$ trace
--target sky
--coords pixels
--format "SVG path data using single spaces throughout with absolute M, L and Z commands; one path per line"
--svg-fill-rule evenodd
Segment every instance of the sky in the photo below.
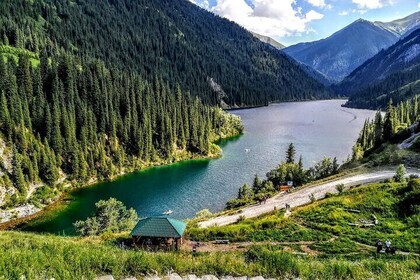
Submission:
M 347 25 L 360 18 L 372 21 L 390 21 L 404 17 L 415 12 L 420 11 L 420 0 L 189 0 L 203 8 L 223 17 L 227 18 L 241 25 L 251 31 L 274 38 L 281 43 L 287 46 L 302 42 L 307 42 L 321 39 L 329 36 Z

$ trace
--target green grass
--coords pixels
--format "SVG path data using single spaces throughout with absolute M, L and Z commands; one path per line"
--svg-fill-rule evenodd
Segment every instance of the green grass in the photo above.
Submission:
M 320 257 L 297 256 L 275 247 L 265 246 L 254 247 L 245 252 L 224 252 L 192 254 L 188 253 L 152 253 L 130 250 L 120 250 L 113 242 L 96 239 L 82 239 L 71 237 L 63 237 L 13 232 L 0 232 L 0 279 L 21 279 L 22 274 L 28 279 L 44 279 L 53 277 L 57 279 L 93 279 L 96 275 L 111 274 L 118 279 L 130 275 L 139 277 L 156 272 L 163 275 L 172 270 L 182 275 L 193 273 L 198 275 L 213 274 L 220 276 L 227 275 L 262 275 L 266 277 L 300 277 L 304 279 L 366 279 L 372 277 L 376 279 L 412 279 L 419 268 L 419 260 L 413 257 L 394 256 L 396 257 L 368 255 L 354 259 L 347 259 L 339 257 L 324 258 Z
M 296 223 L 291 219 L 284 218 L 284 212 L 278 211 L 253 219 L 247 219 L 239 223 L 222 227 L 212 227 L 208 229 L 200 229 L 196 227 L 190 227 L 187 231 L 187 237 L 192 240 L 203 241 L 210 241 L 218 239 L 227 239 L 233 242 L 250 241 L 256 242 L 269 241 L 287 242 L 310 241 L 317 241 L 328 240 L 333 235 L 316 230 L 306 228 Z
M 23 55 L 28 56 L 30 61 L 32 65 L 32 67 L 36 67 L 40 64 L 39 55 L 35 53 L 25 49 L 13 47 L 8 45 L 0 45 L 0 55 L 4 61 L 7 61 L 11 59 L 15 61 L 16 62 L 18 62 L 18 59 L 19 55 Z
M 187 230 L 187 235 L 191 240 L 208 241 L 219 239 L 228 239 L 234 242 L 247 241 L 277 241 L 284 242 L 303 241 L 324 242 L 335 236 L 344 237 L 348 241 L 361 243 L 373 246 L 378 239 L 384 240 L 389 239 L 400 250 L 420 253 L 420 213 L 406 213 L 410 210 L 404 209 L 404 200 L 409 194 L 414 193 L 412 200 L 416 200 L 420 191 L 420 180 L 412 180 L 411 187 L 406 184 L 396 183 L 382 183 L 359 187 L 344 192 L 340 195 L 333 195 L 328 198 L 294 210 L 291 217 L 285 218 L 282 211 L 276 211 L 254 219 L 249 219 L 227 226 L 204 229 L 197 228 L 193 222 Z M 375 227 L 363 228 L 350 225 L 356 223 L 361 219 L 368 220 L 372 219 L 372 214 L 376 216 L 379 222 Z M 353 250 L 344 250 L 348 253 L 358 252 L 358 246 L 353 246 Z M 346 209 L 352 209 L 360 211 L 360 213 L 350 212 Z
M 383 240 L 390 239 L 395 246 L 401 250 L 420 253 L 420 228 L 411 222 L 414 219 L 418 219 L 418 215 L 405 215 L 401 209 L 401 202 L 409 189 L 406 184 L 390 183 L 377 184 L 356 188 L 346 192 L 340 196 L 335 196 L 326 200 L 317 202 L 300 210 L 296 213 L 295 218 L 302 219 L 308 227 L 339 236 L 343 236 L 355 241 L 370 245 L 373 245 L 378 239 Z M 371 219 L 372 213 L 378 218 L 379 224 L 373 227 L 365 228 L 350 226 L 349 223 L 356 223 L 361 219 Z M 345 209 L 355 209 L 360 211 L 360 213 L 354 213 L 346 211 Z
M 398 249 L 419 253 L 420 229 L 417 208 L 408 207 L 409 203 L 419 205 L 420 180 L 414 180 L 409 183 L 382 183 L 358 187 L 293 210 L 292 216 L 285 218 L 282 211 L 273 212 L 254 219 L 247 219 L 233 225 L 203 229 L 199 229 L 190 223 L 186 236 L 194 240 L 230 239 L 232 241 L 251 241 L 258 242 L 242 251 L 225 251 L 206 253 L 174 252 L 161 252 L 155 253 L 133 250 L 122 250 L 117 246 L 125 236 L 106 236 L 86 239 L 14 232 L 0 232 L 0 279 L 20 279 L 24 275 L 28 279 L 43 279 L 47 278 L 64 279 L 92 279 L 97 275 L 111 274 L 118 279 L 130 275 L 138 277 L 156 273 L 163 276 L 170 270 L 182 275 L 191 274 L 202 275 L 206 274 L 239 276 L 244 275 L 283 278 L 321 279 L 415 279 L 420 272 L 420 257 L 414 254 L 394 256 L 376 253 L 372 246 L 377 239 L 390 239 Z M 359 228 L 348 225 L 362 218 L 368 218 L 372 214 L 376 215 L 380 223 L 372 228 Z M 345 209 L 359 209 L 360 213 L 349 212 Z M 314 255 L 303 255 L 308 249 L 313 251 Z M 278 244 L 267 245 L 267 240 Z

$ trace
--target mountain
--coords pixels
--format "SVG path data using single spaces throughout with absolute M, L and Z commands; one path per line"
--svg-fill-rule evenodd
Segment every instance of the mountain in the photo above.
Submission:
M 221 150 L 213 143 L 219 139 L 240 134 L 243 129 L 240 118 L 225 112 L 215 105 L 238 106 L 266 104 L 274 100 L 294 100 L 327 97 L 331 95 L 325 87 L 310 77 L 293 61 L 283 53 L 260 41 L 240 26 L 207 12 L 184 0 L 116 0 L 102 1 L 80 0 L 71 1 L 53 0 L 2 0 L 0 4 L 0 116 L 0 212 L 21 205 L 25 210 L 22 215 L 33 213 L 57 199 L 64 189 L 63 185 L 73 186 L 107 179 L 152 165 L 170 163 L 185 159 L 216 156 Z
M 383 22 L 377 21 L 376 20 L 375 25 L 379 26 L 393 33 L 398 36 L 402 36 L 403 37 L 409 34 L 420 26 L 420 11 L 419 11 L 404 18 L 389 22 Z
M 388 47 L 396 42 L 400 38 L 396 34 L 363 19 L 359 19 L 348 26 L 337 32 L 325 39 L 308 43 L 301 43 L 284 49 L 285 52 L 296 60 L 309 66 L 320 72 L 330 79 L 336 82 L 340 81 L 344 78 L 365 61 L 370 58 L 381 50 Z
M 186 0 L 163 0 L 159 1 L 137 0 L 90 1 L 86 0 L 69 1 L 53 0 L 34 1 L 18 0 L 5 0 L 0 2 L 0 38 L 7 38 L 11 45 L 37 53 L 40 45 L 47 46 L 49 52 L 58 52 L 63 50 L 73 55 L 99 59 L 105 62 L 106 66 L 128 71 L 134 71 L 150 82 L 157 75 L 168 81 L 173 88 L 177 83 L 185 90 L 211 104 L 225 103 L 229 106 L 263 105 L 275 100 L 294 100 L 326 97 L 330 95 L 321 84 L 306 75 L 297 64 L 280 52 L 257 39 L 250 33 L 238 25 L 204 10 Z M 221 95 L 210 86 L 210 80 L 226 93 Z
M 334 83 L 333 81 L 322 73 L 303 63 L 300 63 L 298 62 L 302 70 L 303 69 L 305 71 L 307 75 L 313 78 L 323 84 L 324 86 L 329 87 Z
M 347 105 L 368 108 L 373 108 L 384 107 L 391 99 L 395 102 L 403 101 L 411 98 L 414 94 L 419 92 L 420 70 L 420 28 L 416 30 L 389 48 L 380 52 L 375 56 L 367 61 L 357 69 L 336 87 L 336 91 L 350 95 Z
M 274 39 L 268 36 L 261 35 L 253 32 L 251 32 L 253 35 L 261 41 L 270 45 L 275 48 L 280 50 L 285 48 L 285 46 Z

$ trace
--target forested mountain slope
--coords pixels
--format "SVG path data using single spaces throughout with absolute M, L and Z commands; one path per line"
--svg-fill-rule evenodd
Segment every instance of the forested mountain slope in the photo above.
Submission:
M 240 119 L 221 110 L 204 104 L 197 98 L 191 97 L 178 88 L 174 93 L 163 79 L 156 78 L 153 83 L 148 83 L 135 74 L 108 69 L 100 62 L 84 62 L 67 55 L 49 57 L 41 55 L 38 67 L 32 67 L 28 57 L 20 54 L 17 65 L 12 58 L 6 64 L 0 58 L 0 135 L 2 150 L 0 173 L 0 208 L 6 208 L 19 204 L 30 202 L 36 205 L 46 204 L 64 188 L 57 184 L 63 177 L 74 184 L 90 182 L 93 178 L 106 179 L 153 164 L 168 163 L 178 160 L 218 154 L 218 149 L 210 143 L 220 138 L 239 134 L 243 131 Z
M 184 90 L 189 90 L 192 95 L 199 96 L 207 103 L 216 104 L 222 101 L 230 106 L 239 105 L 262 105 L 274 100 L 287 100 L 310 99 L 330 96 L 322 85 L 306 75 L 299 67 L 282 53 L 261 42 L 246 30 L 231 22 L 199 8 L 186 0 L 134 0 L 93 1 L 85 0 L 67 1 L 55 0 L 5 0 L 0 2 L 0 38 L 14 46 L 36 52 L 43 46 L 47 47 L 48 53 L 54 53 L 62 50 L 80 57 L 93 57 L 103 60 L 108 67 L 126 71 L 134 71 L 149 82 L 156 74 L 169 82 L 172 88 L 178 82 Z M 215 91 L 209 85 L 210 78 L 221 87 L 222 91 Z
M 337 91 L 346 94 L 351 95 L 347 106 L 353 106 L 367 108 L 373 108 L 384 107 L 391 99 L 395 102 L 406 100 L 418 92 L 418 82 L 420 79 L 420 29 L 418 29 L 386 50 L 382 51 L 358 68 L 341 83 L 337 87 Z
M 320 72 L 332 81 L 339 82 L 365 61 L 370 58 L 381 50 L 388 47 L 396 42 L 399 37 L 393 33 L 370 22 L 365 20 L 359 19 L 348 26 L 337 32 L 325 39 L 308 43 L 301 43 L 284 49 L 284 51 L 292 57 Z

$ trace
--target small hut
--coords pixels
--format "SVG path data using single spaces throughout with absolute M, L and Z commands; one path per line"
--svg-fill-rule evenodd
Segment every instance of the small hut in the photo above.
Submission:
M 166 217 L 151 217 L 147 218 L 141 219 L 139 221 L 131 233 L 134 245 L 149 250 L 178 250 L 183 242 L 183 236 L 186 226 L 184 222 Z

